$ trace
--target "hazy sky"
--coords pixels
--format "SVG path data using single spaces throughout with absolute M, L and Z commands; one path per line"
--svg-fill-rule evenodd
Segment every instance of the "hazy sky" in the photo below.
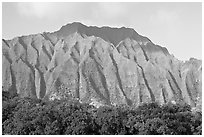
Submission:
M 122 26 L 134 28 L 139 34 L 146 36 L 154 43 L 166 47 L 169 51 L 172 54 L 179 59 L 186 60 L 192 57 L 200 59 L 202 58 L 202 4 L 200 3 L 126 3 L 87 3 L 2 3 L 2 37 L 5 39 L 11 39 L 17 36 L 39 33 L 46 31 L 46 32 L 50 32 L 58 30 L 63 25 L 77 21 L 89 26 L 89 25 L 100 26 L 107 26 L 122 27 Z

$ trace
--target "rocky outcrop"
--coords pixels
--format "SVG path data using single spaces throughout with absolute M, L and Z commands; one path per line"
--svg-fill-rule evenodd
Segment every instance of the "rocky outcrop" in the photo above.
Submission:
M 147 38 L 140 35 L 132 29 L 128 28 L 92 27 L 88 27 L 79 23 L 74 23 L 63 26 L 59 31 L 51 33 L 45 33 L 33 35 L 17 37 L 11 40 L 2 40 L 2 83 L 4 91 L 16 93 L 23 97 L 27 96 L 45 99 L 76 98 L 82 102 L 109 105 L 116 105 L 125 104 L 131 106 L 136 106 L 144 102 L 158 102 L 162 104 L 173 101 L 187 103 L 196 108 L 201 109 L 202 99 L 202 65 L 200 60 L 192 59 L 186 62 L 179 61 L 168 52 L 166 48 L 154 44 Z

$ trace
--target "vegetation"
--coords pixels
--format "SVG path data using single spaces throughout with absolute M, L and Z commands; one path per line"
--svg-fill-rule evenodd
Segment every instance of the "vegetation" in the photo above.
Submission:
M 8 97 L 3 100 L 2 109 L 2 126 L 3 134 L 22 135 L 52 135 L 56 134 L 65 135 L 102 135 L 137 135 L 141 134 L 146 135 L 194 135 L 192 134 L 201 135 L 202 133 L 202 113 L 192 113 L 190 108 L 187 104 L 182 105 L 178 104 L 168 104 L 161 106 L 156 103 L 144 104 L 136 108 L 130 108 L 122 106 L 118 107 L 104 107 L 96 108 L 87 104 L 82 104 L 74 100 L 70 101 L 64 100 L 57 100 L 45 102 L 41 100 L 37 99 L 27 98 L 20 98 L 16 96 L 13 98 Z

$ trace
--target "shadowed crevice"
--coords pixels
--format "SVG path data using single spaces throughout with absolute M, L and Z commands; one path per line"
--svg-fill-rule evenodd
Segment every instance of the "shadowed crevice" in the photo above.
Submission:
M 40 95 L 39 93 L 40 97 L 40 98 L 44 98 L 46 91 L 46 83 L 44 78 L 44 74 L 36 67 L 36 68 L 38 71 L 40 75 Z
M 168 82 L 171 89 L 174 95 L 174 98 L 179 101 L 179 98 L 176 91 L 174 89 L 169 79 L 168 78 Z
M 31 78 L 33 76 L 33 81 L 35 81 L 35 71 L 33 67 L 27 60 L 22 60 L 24 59 L 20 58 L 23 63 L 27 65 L 30 69 L 32 73 L 32 75 L 30 74 L 29 74 Z M 36 94 L 36 91 L 35 82 L 31 82 L 32 86 L 31 88 L 32 90 L 31 89 L 32 94 L 34 94 L 37 98 Z
M 163 87 L 162 90 L 162 95 L 165 105 L 167 103 L 167 99 L 166 94 L 167 93 L 165 87 Z
M 81 71 L 82 69 L 82 74 L 86 82 L 86 89 L 88 93 L 89 94 L 85 96 L 90 98 L 90 93 L 91 91 L 89 86 L 91 86 L 96 93 L 96 95 L 97 95 L 108 104 L 109 104 L 110 100 L 105 97 L 104 96 L 100 91 L 101 91 L 97 84 L 96 83 L 96 79 L 93 78 L 94 75 L 99 75 L 97 74 L 93 74 L 98 72 L 95 71 L 90 73 L 91 72 L 87 72 L 86 74 L 85 70 L 86 72 L 86 65 L 91 65 L 90 63 L 88 64 L 84 64 L 80 67 L 82 67 Z M 88 71 L 92 71 L 94 70 L 90 70 Z M 92 60 L 94 59 L 89 58 Z
M 86 77 L 85 68 L 83 65 L 81 71 L 82 69 L 82 76 L 84 77 L 86 84 L 85 88 L 86 86 L 86 93 L 88 93 L 88 95 L 86 95 L 85 99 L 90 98 L 90 91 L 88 78 Z M 85 65 L 85 64 L 84 63 L 84 65 Z
M 78 42 L 77 41 L 73 47 L 77 52 L 79 56 L 80 54 L 80 47 Z
M 31 46 L 37 53 L 37 60 L 39 57 L 39 53 L 38 49 L 34 46 L 34 41 L 31 42 Z
M 179 92 L 175 95 L 178 95 L 180 99 L 183 99 L 182 94 L 182 92 L 177 82 L 176 81 L 176 80 L 170 71 L 168 69 L 168 72 L 170 76 L 173 81 L 173 82 L 175 85 L 178 91 Z M 173 87 L 172 86 L 172 88 L 173 88 Z
M 79 64 L 80 62 L 74 54 L 73 51 L 70 55 L 73 60 L 76 64 Z
M 146 52 L 142 46 L 142 44 L 141 46 L 138 42 L 138 44 L 140 47 L 145 57 L 145 60 L 148 61 L 149 59 Z
M 50 54 L 48 52 L 44 45 L 42 47 L 43 52 L 48 56 L 50 62 L 52 59 L 52 58 Z
M 142 103 L 143 101 L 143 96 L 142 92 L 144 91 L 145 85 L 140 82 L 141 78 L 139 71 L 139 69 L 140 68 L 136 67 L 137 69 L 137 73 L 138 79 L 137 84 L 139 87 L 138 95 L 139 97 L 139 102 Z M 134 57 L 134 59 L 136 63 L 137 64 L 138 64 L 137 61 L 136 57 Z
M 78 66 L 76 73 L 77 73 L 76 84 L 76 98 L 80 99 L 80 95 L 79 91 L 80 85 L 80 75 L 79 68 Z
M 2 39 L 2 40 L 9 49 L 10 47 L 6 40 L 4 39 Z
M 26 61 L 27 59 L 27 46 L 22 39 L 22 37 L 19 37 L 18 42 L 19 40 L 19 42 L 23 47 L 25 51 L 26 57 Z
M 175 96 L 176 94 L 176 92 L 173 87 L 169 79 L 168 78 L 168 82 L 172 91 Z
M 9 56 L 8 51 L 7 49 L 6 51 L 2 49 L 2 52 L 4 56 L 8 61 L 11 65 L 12 64 L 12 60 Z M 8 48 L 10 48 L 10 47 L 6 40 L 2 39 L 5 44 Z M 3 47 L 2 46 L 2 48 L 3 48 Z M 9 49 L 9 50 L 10 50 L 11 49 Z
M 56 44 L 57 43 L 53 43 L 49 37 L 48 37 L 46 33 L 41 34 L 41 36 L 46 40 L 50 42 L 52 46 L 52 49 L 50 46 L 51 54 L 53 57 L 54 51 L 53 49 Z M 58 41 L 57 40 L 57 42 L 58 42 Z
M 150 96 L 153 102 L 155 102 L 155 97 L 152 90 L 151 89 L 147 80 L 143 69 L 142 66 L 141 66 L 138 64 L 137 64 L 141 70 L 144 81 L 147 88 L 150 94 Z
M 125 98 L 128 105 L 131 106 L 132 105 L 132 101 L 131 100 L 127 98 L 122 86 L 122 82 L 120 76 L 119 77 L 118 67 L 116 61 L 114 59 L 113 54 L 110 54 L 110 57 L 112 61 L 113 65 L 115 68 L 116 74 L 115 72 L 118 82 L 120 90 L 121 88 L 122 93 Z
M 10 73 L 11 71 L 12 84 L 10 88 L 9 87 L 9 91 L 13 91 L 11 92 L 15 94 L 17 93 L 16 82 L 16 78 L 12 69 L 11 63 L 10 65 Z
M 78 42 L 76 42 L 76 44 L 71 48 L 71 52 L 70 55 L 74 61 L 78 64 L 80 63 L 80 52 Z
M 35 96 L 33 97 L 37 98 L 36 92 L 35 79 L 35 75 L 33 75 L 34 77 L 32 81 L 32 74 L 30 72 L 29 74 L 29 81 L 31 81 L 30 83 L 31 85 L 31 93 L 32 93 L 31 97 Z
M 97 64 L 97 69 L 99 73 L 100 77 L 100 79 L 104 88 L 105 89 L 107 98 L 109 101 L 108 103 L 112 102 L 110 100 L 110 96 L 109 91 L 107 85 L 106 79 L 103 73 L 102 74 L 102 70 L 100 69 L 98 65 Z
M 56 43 L 53 43 L 49 37 L 48 37 L 46 33 L 44 33 L 40 35 L 43 37 L 43 38 L 51 43 L 54 48 L 55 44 Z
M 188 94 L 191 101 L 191 104 L 192 102 L 194 107 L 196 104 L 193 98 L 192 94 L 190 90 L 190 87 L 188 85 L 187 77 L 185 81 L 186 87 L 186 89 Z
M 7 52 L 6 54 L 4 51 L 3 55 L 8 61 L 11 65 L 12 63 L 12 61 L 9 56 Z
M 98 73 L 99 71 L 100 81 L 102 82 L 102 86 L 104 87 L 106 94 L 107 99 L 109 104 L 111 103 L 110 98 L 109 90 L 108 89 L 107 82 L 105 76 L 102 72 L 102 67 L 97 61 L 94 56 L 94 55 L 93 51 L 89 51 L 90 59 L 91 57 L 94 61 L 96 65 L 97 71 Z
M 100 97 L 108 103 L 109 103 L 109 99 L 105 98 L 103 94 L 101 93 L 99 88 L 98 87 L 95 83 L 94 79 L 90 76 L 89 77 L 90 83 L 93 88 Z

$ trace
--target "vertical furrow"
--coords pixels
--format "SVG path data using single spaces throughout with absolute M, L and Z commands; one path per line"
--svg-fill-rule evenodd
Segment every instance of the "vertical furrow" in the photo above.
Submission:
M 94 79 L 90 76 L 89 77 L 90 83 L 93 88 L 100 97 L 104 100 L 106 100 L 107 104 L 109 101 L 109 99 L 105 98 L 103 94 L 101 93 L 99 88 L 98 87 L 95 83 Z
M 46 40 L 48 41 L 52 44 L 53 48 L 55 45 L 51 40 L 46 34 L 47 33 L 44 33 L 40 35 Z
M 49 54 L 47 50 L 44 46 L 43 44 L 42 48 L 43 52 L 48 56 L 50 62 L 52 59 L 52 58 L 50 54 Z
M 32 65 L 26 60 L 23 60 L 20 56 L 20 58 L 22 61 L 24 63 L 29 67 L 32 73 L 33 74 L 29 76 L 31 77 L 33 76 L 33 81 L 35 81 L 35 71 Z M 30 83 L 32 84 L 32 94 L 33 92 L 35 96 L 36 94 L 36 89 L 35 82 Z
M 80 76 L 79 67 L 78 67 L 76 72 L 77 74 L 76 88 L 76 98 L 78 98 L 79 100 L 80 96 L 79 90 L 80 84 Z
M 40 98 L 43 98 L 45 96 L 46 92 L 46 83 L 44 78 L 44 74 L 37 68 L 36 68 L 38 71 L 40 75 Z
M 143 94 L 142 93 L 143 89 L 143 85 L 139 84 L 139 102 L 142 103 Z
M 191 93 L 190 88 L 187 81 L 187 77 L 185 81 L 186 87 L 186 89 L 188 94 L 192 104 L 193 102 L 194 104 L 193 105 L 195 106 L 195 101 L 194 101 Z
M 126 100 L 127 104 L 131 106 L 132 105 L 132 101 L 131 100 L 127 98 L 122 86 L 122 83 L 119 73 L 118 69 L 119 70 L 116 62 L 113 57 L 113 54 L 110 54 L 110 57 L 112 61 L 113 65 L 115 68 L 116 73 L 116 77 L 118 81 L 119 87 L 121 89 L 122 93 Z
M 168 73 L 169 73 L 171 78 L 173 81 L 173 82 L 175 85 L 178 91 L 178 93 L 176 94 L 178 94 L 180 99 L 182 99 L 182 92 L 177 82 L 176 81 L 176 80 L 170 71 L 168 69 Z M 173 87 L 172 86 L 172 88 L 173 88 Z
M 5 44 L 9 49 L 10 47 L 6 40 L 4 39 L 2 39 Z
M 7 59 L 10 64 L 12 64 L 12 61 L 9 56 L 8 53 L 3 53 L 3 56 Z
M 10 91 L 14 91 L 12 92 L 17 93 L 16 82 L 16 78 L 13 72 L 12 67 L 10 64 L 10 69 L 12 81 L 12 85 L 10 89 L 8 90 Z
M 34 41 L 31 42 L 31 46 L 37 53 L 37 58 L 38 56 L 37 60 L 39 57 L 39 53 L 38 49 L 34 46 Z
M 163 86 L 162 91 L 162 96 L 165 104 L 166 102 L 167 104 L 167 98 L 165 94 L 166 92 L 166 90 Z
M 151 89 L 146 78 L 144 71 L 142 67 L 142 65 L 141 67 L 138 63 L 139 68 L 140 67 L 144 81 L 147 88 L 150 94 L 150 96 L 153 102 L 155 102 L 155 97 L 152 90 Z
M 176 92 L 173 87 L 169 79 L 168 78 L 168 83 L 174 95 L 176 95 Z
M 85 99 L 89 99 L 87 98 L 90 97 L 90 91 L 88 78 L 86 76 L 85 70 L 85 66 L 82 66 L 82 70 L 81 68 L 82 72 L 82 76 L 84 77 L 86 84 L 86 95 L 88 92 L 88 94 L 85 98 Z M 85 65 L 84 63 L 83 65 Z
M 149 59 L 146 52 L 145 51 L 142 46 L 138 43 L 138 44 L 143 52 L 144 56 L 145 56 L 145 60 L 148 61 Z
M 124 96 L 125 96 L 125 94 L 123 90 L 122 83 L 121 79 L 119 75 L 118 68 L 116 61 L 114 59 L 112 54 L 110 54 L 111 59 L 114 67 L 115 67 L 116 75 L 119 85 L 119 87 L 121 90 Z
M 102 85 L 105 90 L 106 96 L 108 103 L 110 103 L 110 98 L 109 91 L 107 85 L 106 79 L 102 71 L 102 67 L 100 63 L 96 62 L 98 61 L 96 60 L 93 52 L 92 49 L 89 51 L 90 58 L 94 60 L 94 62 L 96 65 L 97 72 L 99 73 L 100 79 Z
M 19 42 L 23 47 L 25 51 L 25 60 L 27 60 L 27 46 L 22 39 L 22 36 L 20 39 L 20 36 L 18 40 Z

